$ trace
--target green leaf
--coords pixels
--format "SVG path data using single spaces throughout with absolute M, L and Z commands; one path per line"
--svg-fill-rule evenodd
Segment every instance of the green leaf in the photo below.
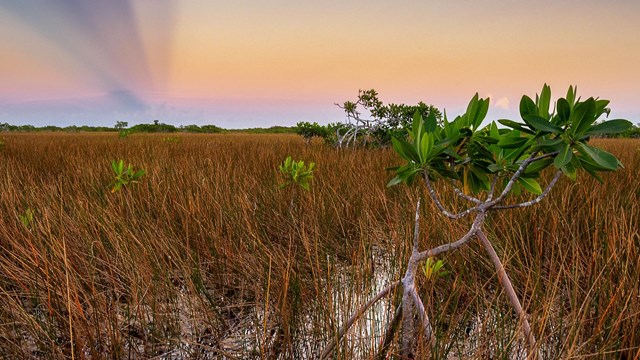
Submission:
M 497 145 L 502 148 L 507 149 L 519 148 L 520 147 L 528 141 L 528 139 L 527 138 L 519 137 L 511 137 L 507 136 L 509 137 L 504 137 L 498 141 Z
M 590 127 L 586 134 L 590 135 L 593 134 L 617 134 L 625 131 L 629 129 L 633 126 L 631 122 L 627 120 L 621 119 L 616 119 L 614 120 L 610 120 Z
M 558 146 L 559 145 L 564 141 L 560 138 L 556 139 L 547 139 L 549 138 L 541 140 L 537 144 L 537 149 L 547 153 L 550 152 L 556 151 Z
M 469 103 L 467 109 L 466 114 L 469 126 L 473 125 L 478 111 L 479 105 L 479 97 L 478 93 L 476 93 Z
M 407 185 L 411 183 L 413 178 L 417 173 L 421 171 L 421 170 L 412 167 L 408 165 L 402 166 L 404 167 L 399 168 L 397 172 L 395 177 L 387 184 L 387 188 L 393 186 L 403 182 L 407 182 Z
M 429 157 L 429 155 L 433 146 L 433 137 L 428 133 L 427 133 L 423 135 L 421 142 L 419 145 L 418 153 L 420 158 L 420 163 L 422 164 L 426 163 Z
M 491 173 L 495 173 L 502 170 L 503 169 L 503 165 L 497 164 L 490 164 L 487 168 Z
M 595 99 L 595 114 L 597 119 L 600 116 L 604 113 L 608 114 L 606 115 L 608 116 L 611 110 L 606 107 L 610 102 L 609 100 L 600 99 L 602 100 Z
M 578 143 L 580 149 L 599 166 L 605 170 L 608 170 L 612 171 L 618 169 L 618 161 L 615 156 L 603 150 L 593 147 L 581 142 Z
M 489 104 L 489 99 L 479 99 L 478 102 L 478 108 L 474 118 L 472 120 L 472 124 L 474 129 L 478 129 L 488 112 Z
M 567 100 L 563 98 L 559 98 L 556 104 L 557 113 L 559 120 L 560 118 L 560 123 L 557 125 L 562 125 L 567 123 L 570 118 L 571 112 L 571 108 Z
M 437 128 L 437 120 L 436 113 L 432 111 L 430 111 L 426 119 L 424 127 L 425 127 L 425 131 L 428 133 L 434 132 Z
M 570 86 L 567 92 L 566 99 L 566 100 L 570 106 L 573 106 L 574 105 L 576 100 L 575 98 L 577 91 L 577 85 L 575 88 L 572 86 Z
M 562 172 L 573 181 L 576 181 L 576 169 L 572 163 L 570 162 L 561 167 Z
M 585 101 L 577 104 L 573 110 L 571 114 L 570 119 L 572 126 L 572 132 L 577 136 L 581 136 L 591 125 L 595 120 L 595 102 L 593 98 L 590 98 Z
M 534 194 L 538 195 L 542 194 L 542 189 L 540 185 L 536 180 L 529 178 L 520 178 L 517 180 L 520 185 L 528 191 Z
M 537 132 L 562 133 L 562 129 L 552 124 L 545 119 L 537 115 L 527 115 L 523 117 L 524 121 L 533 129 Z
M 535 133 L 526 127 L 521 123 L 506 119 L 499 119 L 498 122 L 506 126 L 516 130 L 522 131 L 522 132 L 534 135 Z
M 526 95 L 524 95 L 521 99 L 519 108 L 521 116 L 524 119 L 525 116 L 531 115 L 535 115 L 539 112 L 534 102 L 531 98 Z
M 597 172 L 601 170 L 598 166 L 585 159 L 581 157 L 578 157 L 580 163 L 583 169 L 586 171 L 599 182 L 602 184 L 603 183 L 603 179 L 601 178 Z
M 550 99 L 551 95 L 550 88 L 547 84 L 544 84 L 544 85 L 541 92 L 538 104 L 538 114 L 541 118 L 546 119 L 550 118 L 549 117 L 549 113 Z
M 529 164 L 526 168 L 524 172 L 527 175 L 531 175 L 538 174 L 544 169 L 552 163 L 553 163 L 553 159 L 547 158 L 546 158 L 534 162 Z
M 500 137 L 500 133 L 496 123 L 494 121 L 490 123 L 489 132 L 490 136 L 496 139 L 497 139 Z
M 412 132 L 413 134 L 414 142 L 416 139 L 422 131 L 422 125 L 423 121 L 422 116 L 420 112 L 416 110 L 416 111 L 413 116 Z
M 559 169 L 561 169 L 572 160 L 572 148 L 567 143 L 563 143 L 560 151 L 558 155 L 557 154 L 554 160 L 554 166 Z
M 402 157 L 406 160 L 415 162 L 420 164 L 420 159 L 414 148 L 410 144 L 403 140 L 392 137 L 392 145 L 395 151 Z

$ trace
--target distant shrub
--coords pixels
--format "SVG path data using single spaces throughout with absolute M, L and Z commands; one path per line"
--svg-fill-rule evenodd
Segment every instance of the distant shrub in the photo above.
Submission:
M 312 123 L 306 122 L 297 122 L 295 129 L 295 133 L 302 136 L 306 142 L 309 142 L 312 138 L 316 137 L 326 139 L 331 135 L 331 130 L 328 126 L 324 126 L 320 125 L 316 122 Z

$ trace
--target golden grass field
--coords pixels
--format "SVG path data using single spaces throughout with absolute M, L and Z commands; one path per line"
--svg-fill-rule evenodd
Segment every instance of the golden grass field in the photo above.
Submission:
M 468 221 L 453 223 L 441 216 L 424 192 L 424 186 L 385 188 L 392 175 L 384 168 L 401 163 L 391 149 L 337 150 L 319 143 L 306 144 L 295 135 L 173 135 L 179 142 L 164 141 L 165 135 L 135 134 L 120 140 L 116 134 L 5 133 L 0 160 L 0 358 L 97 359 L 314 358 L 348 316 L 377 289 L 400 277 L 410 251 L 415 204 L 419 196 L 424 198 L 421 223 L 423 248 L 454 240 L 467 231 Z M 626 169 L 604 175 L 604 185 L 581 173 L 575 184 L 564 177 L 541 204 L 530 208 L 494 213 L 483 227 L 501 257 L 524 304 L 545 359 L 603 358 L 640 359 L 640 141 L 627 139 L 593 140 L 620 158 Z M 430 358 L 518 358 L 523 345 L 522 336 L 490 263 L 477 241 L 444 257 L 449 275 L 436 280 L 421 279 L 420 290 L 435 329 L 436 343 Z M 386 318 L 401 298 L 395 293 L 336 348 L 335 359 L 370 358 L 380 336 L 380 320 Z M 280 189 L 277 166 L 288 156 L 317 163 L 311 191 L 298 193 L 290 206 L 293 189 Z M 121 159 L 147 172 L 140 182 L 111 194 L 111 161 Z M 27 226 L 19 219 L 31 208 L 34 218 Z M 459 201 L 446 191 L 444 201 L 455 208 Z

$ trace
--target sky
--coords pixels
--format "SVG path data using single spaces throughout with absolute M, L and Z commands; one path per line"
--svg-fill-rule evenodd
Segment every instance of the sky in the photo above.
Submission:
M 345 120 L 342 111 L 334 104 L 356 99 L 359 89 L 376 89 L 384 102 L 414 104 L 421 101 L 447 111 L 450 116 L 462 113 L 473 94 L 491 98 L 490 119 L 506 118 L 518 119 L 518 102 L 523 93 L 533 97 L 547 82 L 556 96 L 565 94 L 569 85 L 577 85 L 579 96 L 611 99 L 612 118 L 626 118 L 637 124 L 640 118 L 640 1 L 543 0 L 535 1 L 485 0 L 360 1 L 350 0 L 296 1 L 282 0 L 244 1 L 192 0 L 0 0 L 0 122 L 40 125 L 114 125 L 116 121 L 147 124 L 155 120 L 176 125 L 209 124 L 230 128 L 289 126 L 301 121 L 325 123 Z

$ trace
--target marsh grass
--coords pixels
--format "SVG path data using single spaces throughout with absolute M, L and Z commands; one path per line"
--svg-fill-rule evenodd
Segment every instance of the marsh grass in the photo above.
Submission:
M 166 142 L 161 135 L 134 134 L 122 140 L 112 134 L 6 134 L 0 157 L 0 345 L 6 358 L 71 358 L 108 358 L 314 358 L 345 320 L 377 290 L 400 278 L 409 253 L 413 210 L 419 193 L 405 186 L 386 189 L 390 175 L 384 169 L 399 163 L 392 150 L 337 150 L 290 135 L 183 135 L 178 142 Z M 539 206 L 493 214 L 484 229 L 504 262 L 528 313 L 544 358 L 638 358 L 640 354 L 640 274 L 639 195 L 640 143 L 636 140 L 599 140 L 600 145 L 621 159 L 626 169 L 605 176 L 605 185 L 581 176 L 575 184 L 564 178 Z M 437 335 L 431 358 L 525 358 L 519 329 L 490 263 L 476 242 L 446 256 L 447 277 L 429 280 L 422 277 L 420 289 Z M 334 359 L 369 358 L 381 340 L 383 327 L 402 297 L 394 292 L 364 318 L 336 350 Z M 287 193 L 278 188 L 277 166 L 289 155 L 317 164 L 310 192 L 301 192 L 292 208 Z M 441 244 L 464 233 L 466 224 L 449 223 L 426 201 L 422 216 L 423 246 Z M 109 191 L 111 159 L 122 159 L 147 172 L 140 182 L 113 194 Z M 19 220 L 25 209 L 33 209 L 33 220 L 27 228 Z M 451 193 L 445 200 L 454 205 L 458 200 Z

